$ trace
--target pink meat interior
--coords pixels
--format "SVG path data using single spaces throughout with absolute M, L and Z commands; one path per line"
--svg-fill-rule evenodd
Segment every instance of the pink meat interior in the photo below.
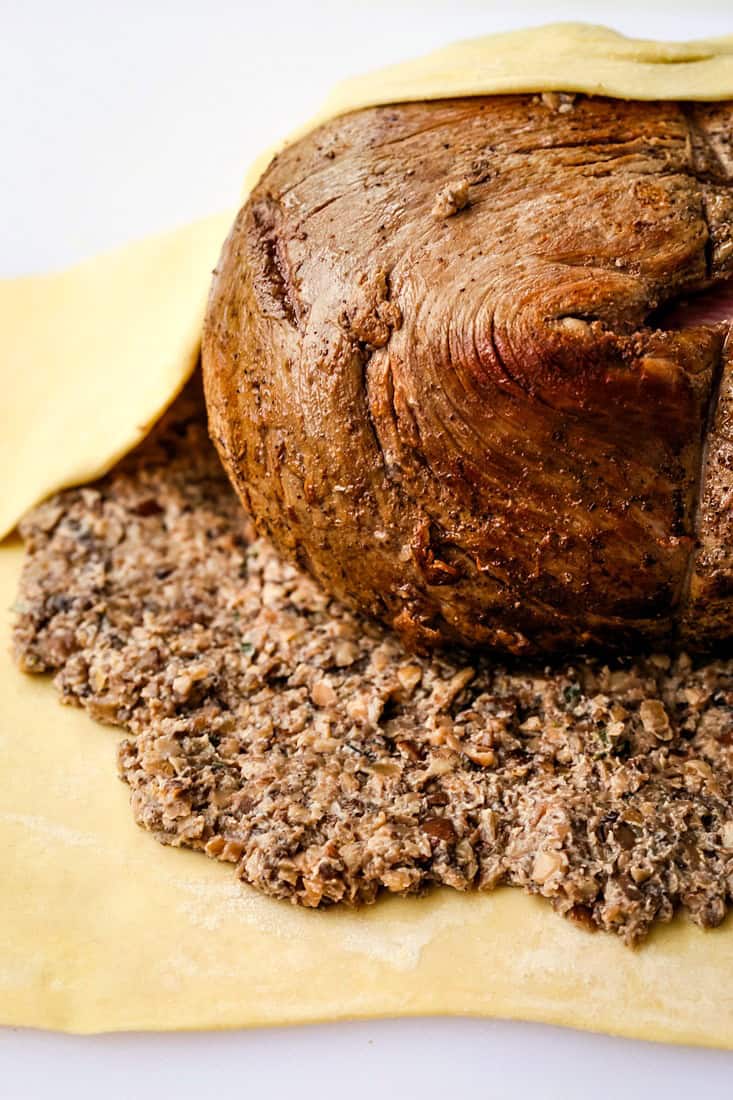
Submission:
M 702 325 L 713 325 L 721 323 L 733 323 L 733 277 L 707 290 L 677 300 L 663 307 L 654 316 L 654 327 L 669 329 L 687 328 Z

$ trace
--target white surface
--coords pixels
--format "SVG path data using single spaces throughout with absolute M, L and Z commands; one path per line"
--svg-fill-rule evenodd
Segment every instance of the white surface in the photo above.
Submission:
M 98 1100 L 274 1100 L 439 1100 L 646 1100 L 708 1097 L 729 1100 L 733 1055 L 569 1033 L 559 1029 L 526 1024 L 456 1019 L 452 1020 L 408 1020 L 208 1034 L 119 1035 L 88 1038 L 0 1031 L 0 1092 L 5 1100 Z
M 176 225 L 234 202 L 244 166 L 256 152 L 309 115 L 334 79 L 460 38 L 526 24 L 583 18 L 649 37 L 686 38 L 733 32 L 733 9 L 728 0 L 529 3 L 452 0 L 448 3 L 281 1 L 270 4 L 144 0 L 115 3 L 48 0 L 3 1 L 0 41 L 0 87 L 4 160 L 0 177 L 0 274 L 9 275 L 57 267 L 130 238 Z M 416 1020 L 209 1035 L 122 1035 L 87 1039 L 0 1029 L 0 1095 L 6 1100 L 176 1097 L 231 1095 L 308 1098 L 319 1096 L 424 1098 L 465 1096 L 505 1100 L 539 1095 L 545 1100 L 613 1100 L 706 1094 L 725 1097 L 732 1093 L 733 1054 L 643 1044 L 531 1025 L 459 1020 Z

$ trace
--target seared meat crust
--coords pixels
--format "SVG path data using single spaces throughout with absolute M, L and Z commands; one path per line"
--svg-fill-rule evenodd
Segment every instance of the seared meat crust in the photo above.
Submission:
M 260 531 L 336 596 L 389 624 L 417 648 L 447 641 L 492 646 L 518 653 L 680 639 L 693 647 L 733 633 L 733 602 L 728 598 L 731 524 L 728 505 L 730 355 L 727 322 L 674 328 L 660 320 L 669 303 L 724 282 L 733 272 L 733 104 L 692 105 L 506 95 L 368 109 L 331 121 L 277 156 L 239 213 L 215 273 L 204 337 L 203 362 L 212 434 L 231 479 Z

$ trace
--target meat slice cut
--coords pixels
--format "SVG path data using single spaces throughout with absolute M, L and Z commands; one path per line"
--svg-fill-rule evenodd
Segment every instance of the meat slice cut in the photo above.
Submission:
M 676 329 L 723 324 L 729 326 L 733 323 L 733 277 L 702 291 L 683 297 L 660 310 L 654 318 L 654 325 L 664 329 Z
M 688 598 L 683 609 L 681 636 L 685 643 L 710 644 L 718 639 L 733 636 L 733 338 L 729 336 L 723 350 L 718 392 L 714 400 L 704 452 L 697 526 L 698 547 L 691 563 Z

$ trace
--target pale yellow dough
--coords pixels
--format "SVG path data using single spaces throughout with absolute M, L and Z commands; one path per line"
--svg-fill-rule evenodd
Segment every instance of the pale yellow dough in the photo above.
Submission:
M 706 933 L 681 920 L 656 931 L 643 949 L 633 953 L 612 936 L 586 933 L 553 913 L 548 904 L 515 890 L 465 896 L 446 889 L 421 899 L 388 899 L 362 910 L 307 911 L 268 898 L 237 882 L 232 868 L 195 853 L 164 848 L 133 824 L 126 787 L 116 778 L 115 749 L 120 733 L 93 723 L 83 711 L 61 707 L 48 679 L 20 676 L 9 658 L 6 612 L 0 667 L 0 814 L 2 901 L 0 908 L 0 1022 L 85 1032 L 124 1029 L 218 1028 L 347 1018 L 439 1013 L 515 1017 L 647 1038 L 733 1047 L 733 925 Z M 0 548 L 0 606 L 8 608 L 14 598 L 22 554 L 18 543 Z
M 450 96 L 548 91 L 569 91 L 631 99 L 719 100 L 733 97 L 733 35 L 685 43 L 670 43 L 628 38 L 608 28 L 580 23 L 560 23 L 458 42 L 419 58 L 345 81 L 336 87 L 324 106 L 324 116 L 339 114 L 375 103 L 419 100 Z
M 82 712 L 60 707 L 49 682 L 18 673 L 3 637 L 0 663 L 0 1023 L 79 1031 L 226 1027 L 386 1015 L 456 1013 L 540 1020 L 632 1036 L 733 1047 L 733 926 L 707 934 L 681 921 L 656 931 L 643 949 L 633 954 L 612 937 L 585 933 L 553 914 L 548 905 L 513 890 L 465 897 L 445 890 L 423 900 L 387 900 L 362 911 L 305 912 L 266 898 L 235 882 L 232 870 L 196 854 L 165 849 L 133 825 L 126 788 L 115 778 L 116 733 L 97 726 Z M 96 259 L 62 274 L 0 283 L 2 418 L 0 425 L 0 534 L 10 530 L 27 507 L 62 486 L 86 481 L 104 472 L 141 437 L 180 388 L 196 362 L 205 289 L 231 213 Z M 372 103 L 509 91 L 575 90 L 633 98 L 733 99 L 733 37 L 683 46 L 632 41 L 598 27 L 556 26 L 468 42 L 340 86 L 308 128 L 332 116 Z M 7 609 L 14 599 L 22 552 L 16 543 L 0 549 L 0 602 Z M 248 177 L 249 187 L 265 165 L 260 158 Z
M 55 490 L 99 477 L 143 438 L 191 374 L 198 357 L 201 328 L 211 272 L 233 216 L 230 211 L 93 258 L 61 273 L 0 281 L 0 331 L 3 340 L 0 361 L 0 469 L 4 475 L 0 499 L 0 538 L 13 528 L 23 512 Z

